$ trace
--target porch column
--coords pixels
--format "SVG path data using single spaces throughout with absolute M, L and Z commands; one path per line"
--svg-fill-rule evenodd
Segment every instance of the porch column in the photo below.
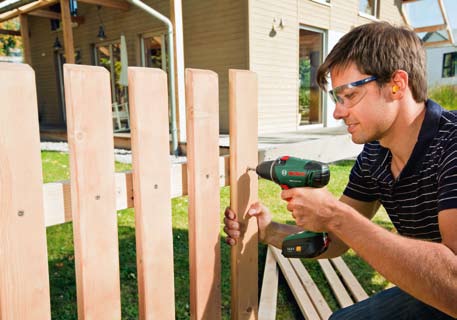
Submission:
M 170 19 L 173 25 L 174 40 L 175 56 L 174 60 L 175 64 L 175 76 L 176 98 L 177 121 L 178 137 L 179 135 L 178 141 L 182 142 L 186 141 L 186 116 L 185 93 L 184 53 L 183 34 L 182 9 L 182 4 L 181 0 L 170 0 Z
M 64 48 L 66 63 L 75 64 L 74 50 L 74 46 L 72 28 L 71 16 L 70 13 L 69 0 L 60 0 L 61 10 L 61 15 L 62 19 L 61 19 L 63 35 L 64 43 Z
M 24 63 L 26 63 L 30 65 L 32 64 L 31 58 L 30 39 L 29 32 L 28 17 L 26 14 L 22 14 L 19 16 L 20 24 L 20 31 L 22 39 L 23 45 L 23 53 Z

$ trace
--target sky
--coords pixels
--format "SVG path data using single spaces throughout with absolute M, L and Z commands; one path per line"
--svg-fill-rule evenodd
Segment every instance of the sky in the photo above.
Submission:
M 444 3 L 450 24 L 452 29 L 457 29 L 457 0 L 444 0 Z
M 422 1 L 412 2 L 404 5 L 405 12 L 411 24 L 415 27 L 426 26 L 431 25 L 442 24 L 443 20 L 440 8 L 437 0 L 420 0 Z M 443 0 L 443 2 L 451 28 L 456 30 L 457 26 L 457 0 Z

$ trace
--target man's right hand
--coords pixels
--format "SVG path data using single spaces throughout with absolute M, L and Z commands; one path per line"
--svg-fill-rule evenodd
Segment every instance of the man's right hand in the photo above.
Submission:
M 272 220 L 271 214 L 267 208 L 259 203 L 257 202 L 252 204 L 247 213 L 249 216 L 258 218 L 257 220 L 259 231 L 259 242 L 266 242 L 267 232 L 267 228 L 270 224 Z M 232 246 L 236 244 L 238 239 L 243 231 L 241 226 L 237 219 L 237 216 L 235 212 L 231 210 L 228 206 L 225 211 L 224 225 L 224 231 L 227 235 L 226 242 Z

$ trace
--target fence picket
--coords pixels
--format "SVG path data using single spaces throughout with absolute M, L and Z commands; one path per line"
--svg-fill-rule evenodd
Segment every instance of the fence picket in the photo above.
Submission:
M 48 265 L 43 204 L 42 177 L 37 101 L 35 85 L 35 76 L 33 70 L 27 65 L 0 63 L 0 95 L 2 99 L 2 104 L 0 110 L 0 319 L 50 319 L 50 307 Z
M 77 287 L 78 319 L 107 319 L 112 320 L 121 318 L 118 242 L 115 192 L 113 132 L 109 73 L 106 69 L 99 67 L 65 64 L 64 68 L 65 90 L 69 149 L 70 153 L 71 189 Z
M 258 309 L 258 250 L 257 227 L 256 219 L 248 216 L 247 211 L 252 203 L 258 200 L 258 179 L 255 173 L 246 169 L 258 165 L 257 138 L 257 81 L 256 74 L 249 71 L 231 69 L 229 73 L 229 102 L 230 136 L 230 206 L 238 215 L 238 221 L 242 224 L 245 231 L 238 241 L 237 245 L 231 248 L 231 265 L 232 303 L 231 307 L 232 319 L 257 319 Z
M 186 76 L 187 140 L 189 210 L 189 250 L 191 319 L 221 319 L 221 303 L 220 280 L 221 267 L 220 262 L 220 208 L 219 175 L 219 112 L 218 89 L 218 78 L 216 73 L 206 70 L 186 69 Z
M 133 179 L 138 275 L 140 319 L 175 319 L 174 294 L 173 251 L 170 169 L 170 152 L 168 128 L 168 101 L 167 80 L 165 72 L 159 69 L 135 68 L 129 67 L 129 95 L 131 118 L 131 136 L 133 167 Z

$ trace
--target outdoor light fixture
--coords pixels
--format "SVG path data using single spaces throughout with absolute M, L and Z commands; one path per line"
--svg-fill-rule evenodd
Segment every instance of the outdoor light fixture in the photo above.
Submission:
M 101 6 L 97 6 L 97 14 L 99 19 L 99 23 L 100 23 L 98 32 L 97 37 L 101 42 L 107 38 L 105 32 L 103 22 L 101 18 L 100 13 Z
M 60 42 L 58 37 L 57 36 L 53 45 L 53 47 L 54 51 L 58 51 L 58 50 L 62 49 L 62 46 Z

